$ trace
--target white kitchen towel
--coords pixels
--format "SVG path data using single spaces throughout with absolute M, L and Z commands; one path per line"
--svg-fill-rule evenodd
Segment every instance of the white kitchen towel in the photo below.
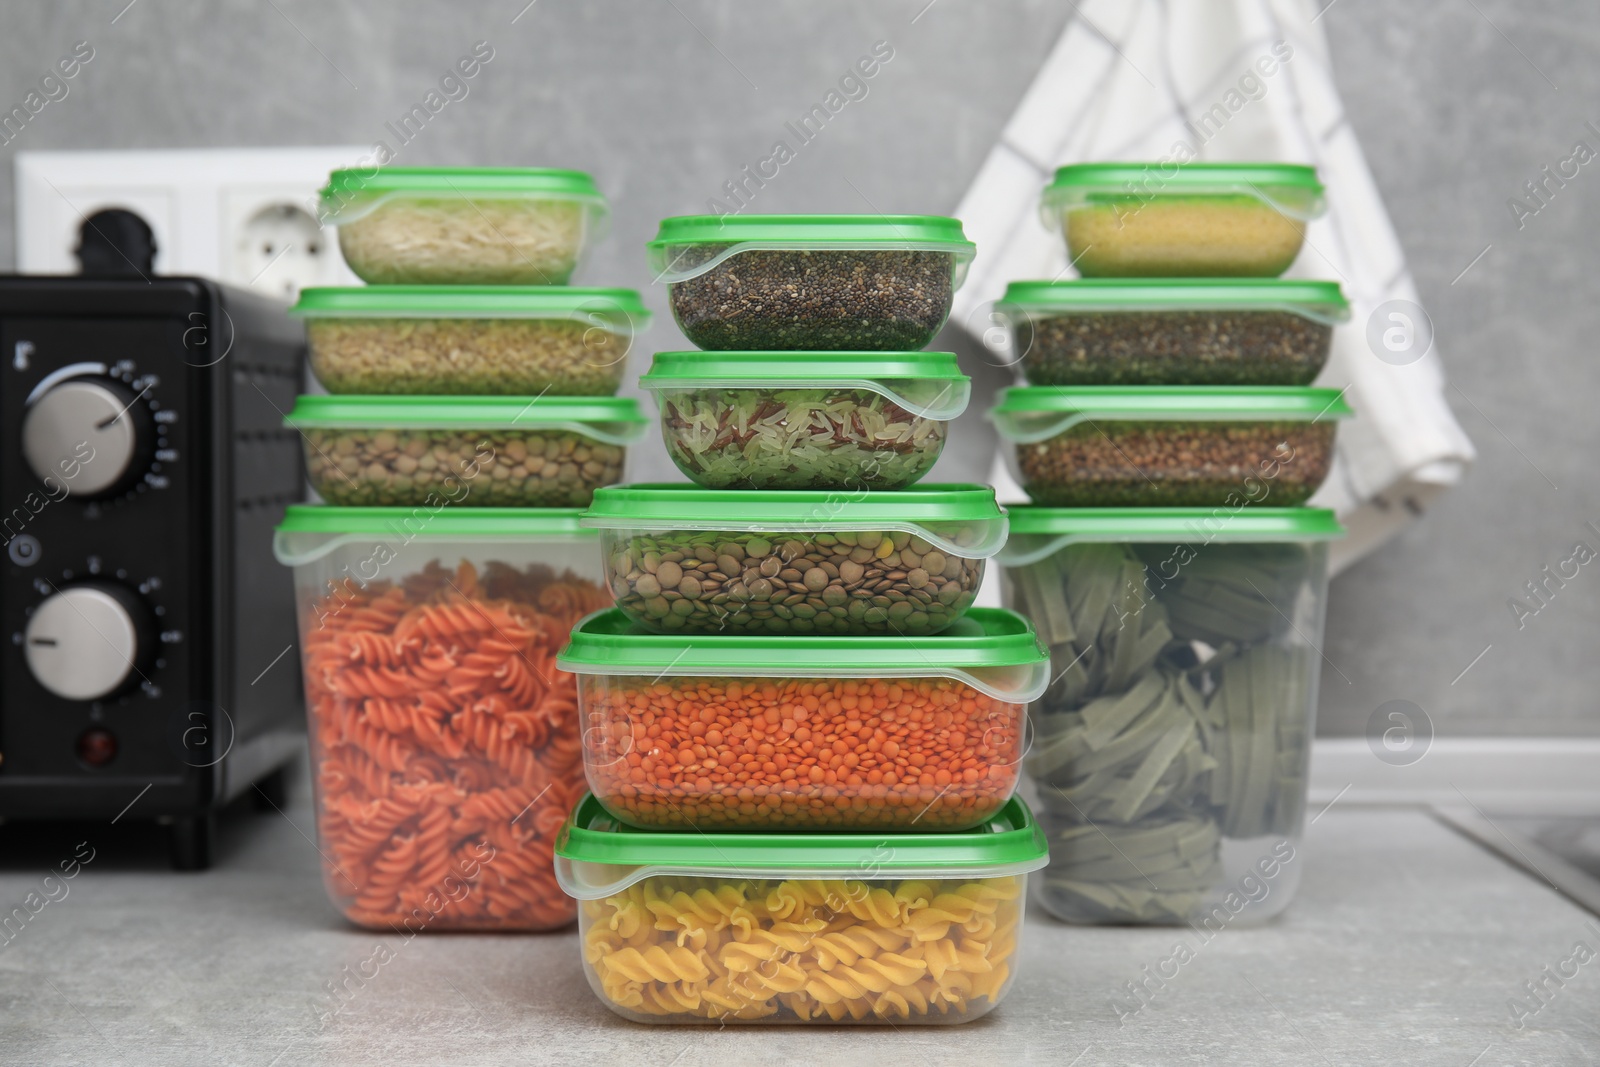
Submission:
M 1352 306 L 1352 320 L 1335 331 L 1332 355 L 1317 384 L 1343 388 L 1357 416 L 1341 423 L 1333 472 L 1312 503 L 1335 508 L 1351 535 L 1334 548 L 1335 570 L 1369 551 L 1422 513 L 1433 498 L 1460 480 L 1475 451 L 1445 401 L 1443 369 L 1401 249 L 1333 81 L 1327 41 L 1318 21 L 1329 0 L 1085 0 L 1048 58 L 957 210 L 979 251 L 952 317 L 999 356 L 1003 337 L 990 308 L 1011 280 L 1071 277 L 1062 239 L 1039 220 L 1039 195 L 1057 166 L 1080 161 L 1271 160 L 1314 164 L 1327 190 L 1328 213 L 1308 227 L 1305 249 L 1286 276 L 1339 280 Z M 998 467 L 997 482 L 1012 499 L 1026 499 Z

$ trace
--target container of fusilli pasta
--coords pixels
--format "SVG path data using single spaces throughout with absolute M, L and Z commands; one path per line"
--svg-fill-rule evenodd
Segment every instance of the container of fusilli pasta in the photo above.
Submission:
M 1014 798 L 985 824 L 968 832 L 927 835 L 664 833 L 638 830 L 614 819 L 594 797 L 581 801 L 556 844 L 555 877 L 578 902 L 583 964 L 592 989 L 611 1010 L 633 1022 L 723 1024 L 776 1023 L 950 1024 L 971 1021 L 994 1009 L 1015 980 L 1027 874 L 1045 865 L 1048 845 L 1024 802 Z
M 616 610 L 592 616 L 577 628 L 557 664 L 577 675 L 586 774 L 591 791 L 615 817 L 644 828 L 720 831 L 880 831 L 933 834 L 979 826 L 1001 810 L 1016 789 L 1025 748 L 1025 705 L 1043 693 L 1049 679 L 1048 660 L 1027 620 L 1001 609 L 976 609 L 938 635 L 919 638 L 797 635 L 676 637 L 643 632 Z
M 636 401 L 625 397 L 493 396 L 306 395 L 300 397 L 283 423 L 301 434 L 309 482 L 325 502 L 341 506 L 500 507 L 561 508 L 587 506 L 597 488 L 622 480 L 627 446 L 642 437 L 648 424 Z
M 594 535 L 578 526 L 576 510 L 480 508 L 343 508 L 307 505 L 290 507 L 273 543 L 277 559 L 294 570 L 307 701 L 318 842 L 327 892 L 335 906 L 354 923 L 377 930 L 546 930 L 569 924 L 575 911 L 554 881 L 551 863 L 554 836 L 584 788 L 575 680 L 554 661 L 575 622 L 607 602 Z

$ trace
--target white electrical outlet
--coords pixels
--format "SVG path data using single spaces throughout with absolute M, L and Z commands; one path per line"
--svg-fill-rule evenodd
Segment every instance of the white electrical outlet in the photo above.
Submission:
M 367 150 L 359 145 L 336 147 L 149 151 L 24 152 L 16 156 L 17 270 L 26 273 L 74 273 L 79 269 L 75 253 L 84 219 L 103 208 L 121 208 L 138 214 L 151 228 L 156 245 L 154 269 L 159 274 L 196 274 L 291 301 L 304 286 L 361 284 L 338 255 L 335 230 L 318 228 L 314 213 L 315 195 L 332 170 L 363 158 Z

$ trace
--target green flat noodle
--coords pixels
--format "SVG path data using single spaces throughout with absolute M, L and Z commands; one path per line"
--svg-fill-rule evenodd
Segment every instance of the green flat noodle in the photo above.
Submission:
M 1182 921 L 1195 912 L 1222 881 L 1219 828 L 1211 819 L 1182 814 L 1175 818 L 1153 818 L 1131 826 L 1070 826 L 1050 832 L 1051 865 L 1043 874 L 1041 891 L 1048 909 L 1057 915 L 1072 921 L 1149 923 Z

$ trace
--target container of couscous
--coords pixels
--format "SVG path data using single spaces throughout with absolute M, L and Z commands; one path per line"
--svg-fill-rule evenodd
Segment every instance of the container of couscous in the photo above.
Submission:
M 1059 168 L 1042 198 L 1045 225 L 1064 234 L 1070 260 L 1083 277 L 1278 276 L 1293 262 L 1303 245 L 1306 223 L 1325 211 L 1322 186 L 1312 166 L 1277 163 L 1084 163 Z

